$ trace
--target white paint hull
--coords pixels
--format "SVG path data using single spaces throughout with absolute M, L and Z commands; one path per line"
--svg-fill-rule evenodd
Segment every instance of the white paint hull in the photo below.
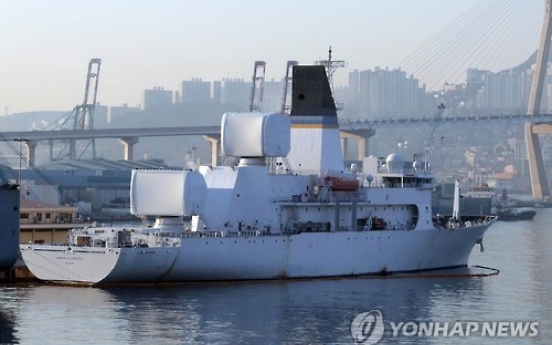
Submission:
M 242 159 L 236 167 L 201 166 L 197 171 L 175 170 L 134 170 L 131 175 L 131 210 L 134 215 L 156 216 L 155 226 L 139 229 L 85 228 L 72 230 L 68 241 L 72 246 L 21 245 L 22 256 L 32 273 L 41 280 L 95 284 L 102 283 L 239 280 L 332 277 L 426 270 L 467 265 L 470 252 L 492 222 L 488 217 L 433 217 L 431 207 L 432 176 L 425 161 L 408 162 L 395 153 L 386 157 L 366 157 L 362 177 L 357 171 L 345 172 L 340 145 L 337 114 L 324 66 L 294 66 L 292 105 L 289 121 L 280 114 L 225 114 L 222 125 L 221 144 L 225 152 Z M 183 216 L 191 216 L 190 228 L 184 228 Z M 285 124 L 291 123 L 292 131 Z
M 183 238 L 181 247 L 137 248 L 118 248 L 74 247 L 39 245 L 20 245 L 23 258 L 32 273 L 38 278 L 45 281 L 85 283 L 89 284 L 143 282 L 214 281 L 331 277 L 428 270 L 449 267 L 467 266 L 470 253 L 476 242 L 481 238 L 492 222 L 471 227 L 452 229 L 361 231 L 346 231 L 318 233 L 303 233 L 292 235 L 237 237 L 205 237 Z

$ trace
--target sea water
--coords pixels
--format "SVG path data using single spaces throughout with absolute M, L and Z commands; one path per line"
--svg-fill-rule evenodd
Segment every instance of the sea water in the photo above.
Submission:
M 24 287 L 0 286 L 0 343 L 5 344 L 305 344 L 351 344 L 355 342 L 351 330 L 351 322 L 361 313 L 376 311 L 382 315 L 385 330 L 379 344 L 552 344 L 552 279 L 550 269 L 552 265 L 552 209 L 539 209 L 534 221 L 496 222 L 486 233 L 483 253 L 475 246 L 469 264 L 499 268 L 500 274 L 491 277 L 376 278 L 212 284 L 191 284 L 150 287 L 87 288 L 38 285 Z M 501 322 L 536 323 L 539 334 L 513 338 L 510 334 L 482 334 L 418 334 L 412 330 L 422 324 L 456 322 L 483 325 Z M 402 323 L 408 326 L 394 335 L 391 326 Z M 374 324 L 367 323 L 363 329 L 368 336 Z M 375 343 L 365 337 L 365 343 Z

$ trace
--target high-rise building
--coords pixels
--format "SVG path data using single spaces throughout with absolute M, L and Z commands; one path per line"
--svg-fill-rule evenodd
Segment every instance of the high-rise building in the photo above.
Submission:
M 140 107 L 129 107 L 126 103 L 121 106 L 113 106 L 109 107 L 108 119 L 108 123 L 112 123 L 111 122 L 123 117 L 125 115 L 138 113 L 140 111 Z
M 103 105 L 98 102 L 94 108 L 93 116 L 94 116 L 93 122 L 94 124 L 94 128 L 98 129 L 102 128 L 106 128 L 108 121 L 108 107 L 104 105 Z
M 358 113 L 348 115 L 352 118 L 367 119 L 365 118 L 402 117 L 420 117 L 432 114 L 433 104 L 431 103 L 424 86 L 419 86 L 419 81 L 412 76 L 408 77 L 404 71 L 396 70 L 381 69 L 377 67 L 375 70 L 355 71 L 349 74 L 349 90 L 350 94 L 349 101 L 352 107 Z
M 181 103 L 186 104 L 197 103 L 201 103 L 205 104 L 211 102 L 211 82 L 204 81 L 200 78 L 194 78 L 189 81 L 183 81 L 181 84 Z
M 252 84 L 251 82 L 245 82 L 244 79 L 235 78 L 231 79 L 225 78 L 223 81 L 222 93 L 221 98 L 221 102 L 226 105 L 230 106 L 236 111 L 245 111 L 248 105 Z
M 213 84 L 213 92 L 212 99 L 213 103 L 218 104 L 222 103 L 222 82 L 220 81 L 214 81 Z
M 267 112 L 278 112 L 282 109 L 283 95 L 283 89 L 284 85 L 283 81 L 277 81 L 271 80 L 269 81 L 265 81 L 264 83 L 263 100 L 261 110 Z
M 153 89 L 145 90 L 144 93 L 144 108 L 147 112 L 147 110 L 151 110 L 156 108 L 165 107 L 169 106 L 173 104 L 173 95 L 172 91 L 166 90 L 162 87 L 154 87 Z
M 493 110 L 500 113 L 517 110 L 522 108 L 522 94 L 521 89 L 522 79 L 522 75 L 509 72 L 494 73 L 488 72 L 483 76 L 482 85 L 476 99 L 476 107 L 479 109 L 491 111 Z

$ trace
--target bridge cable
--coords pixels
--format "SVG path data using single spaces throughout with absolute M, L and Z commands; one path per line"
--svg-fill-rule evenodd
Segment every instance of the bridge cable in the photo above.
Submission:
M 438 80 L 429 85 L 429 89 L 433 89 L 440 84 L 439 77 L 445 75 L 453 82 L 459 81 L 464 72 L 468 63 L 472 63 L 465 56 L 482 64 L 505 64 L 507 54 L 501 53 L 512 48 L 510 44 L 512 33 L 516 33 L 519 42 L 524 42 L 527 47 L 531 40 L 523 39 L 522 33 L 517 29 L 518 25 L 509 25 L 511 18 L 518 18 L 517 13 L 524 13 L 529 10 L 531 14 L 529 23 L 533 23 L 538 14 L 542 12 L 542 3 L 535 7 L 535 2 L 521 2 L 512 0 L 504 1 L 481 1 L 462 14 L 459 18 L 415 52 L 407 57 L 402 63 L 408 68 L 412 63 L 413 74 L 420 80 Z M 384 99 L 375 100 L 373 109 L 381 109 L 380 103 L 395 104 L 396 108 L 400 102 L 396 102 L 397 96 L 389 95 Z M 498 51 L 499 59 L 489 60 L 489 47 L 499 46 L 499 50 L 495 49 L 493 55 Z M 516 49 L 516 61 L 519 61 L 519 56 L 526 54 L 527 48 L 522 49 Z M 537 32 L 539 25 L 525 25 L 531 28 L 531 37 L 538 37 L 532 33 Z M 453 60 L 444 67 L 439 67 L 438 62 Z M 402 83 L 402 94 L 409 84 L 408 81 Z M 475 45 L 468 37 L 478 36 Z M 508 35 L 498 35 L 498 33 L 506 31 Z M 439 48 L 446 42 L 444 50 Z M 450 65 L 459 67 L 450 69 Z M 524 16 L 523 21 L 529 18 Z

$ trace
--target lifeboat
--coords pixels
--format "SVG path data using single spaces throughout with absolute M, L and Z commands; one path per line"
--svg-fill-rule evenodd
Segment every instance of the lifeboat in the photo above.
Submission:
M 356 191 L 359 187 L 359 182 L 355 179 L 344 179 L 340 177 L 325 176 L 325 181 L 331 186 L 333 190 L 344 191 Z

